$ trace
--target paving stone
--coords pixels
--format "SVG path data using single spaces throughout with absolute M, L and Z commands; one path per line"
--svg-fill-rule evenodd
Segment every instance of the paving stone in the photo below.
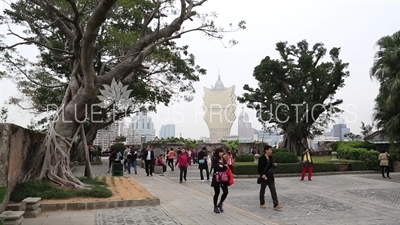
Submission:
M 389 188 L 385 189 L 374 189 L 354 190 L 348 190 L 347 193 L 348 193 L 359 196 L 369 199 L 375 200 L 388 202 L 393 204 L 400 205 L 400 197 L 399 199 L 400 193 L 400 188 Z
M 173 217 L 160 206 L 154 206 L 152 207 L 144 207 L 126 208 L 122 208 L 117 210 L 111 209 L 98 210 L 95 217 L 96 225 L 117 225 L 126 224 L 155 225 L 179 225 L 180 223 L 176 221 Z

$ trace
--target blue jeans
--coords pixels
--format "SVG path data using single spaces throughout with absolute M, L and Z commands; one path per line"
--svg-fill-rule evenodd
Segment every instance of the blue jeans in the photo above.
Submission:
M 134 169 L 135 174 L 137 174 L 137 164 L 136 160 L 132 161 L 129 161 L 128 164 L 128 168 L 127 166 L 128 173 L 131 173 L 131 167 L 135 168 Z

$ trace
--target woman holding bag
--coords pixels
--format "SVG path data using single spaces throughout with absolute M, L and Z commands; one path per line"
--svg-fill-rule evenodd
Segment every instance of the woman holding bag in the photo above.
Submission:
M 214 169 L 214 172 L 211 184 L 212 187 L 214 187 L 214 195 L 213 199 L 214 207 L 214 212 L 217 213 L 223 212 L 223 203 L 225 200 L 228 194 L 228 188 L 229 178 L 227 172 L 227 164 L 223 157 L 224 152 L 222 148 L 217 148 L 214 153 L 214 156 L 212 161 L 212 165 Z M 221 196 L 220 202 L 217 204 L 220 192 L 221 188 L 223 192 Z

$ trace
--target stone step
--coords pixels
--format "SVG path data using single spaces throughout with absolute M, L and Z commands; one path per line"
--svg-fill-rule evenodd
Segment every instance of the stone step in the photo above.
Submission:
M 6 210 L 7 211 L 26 211 L 26 202 L 20 202 L 22 203 L 8 204 Z
M 41 198 L 39 197 L 28 197 L 29 198 L 25 198 L 23 201 L 24 203 L 25 201 L 27 205 L 31 204 L 35 204 L 40 202 Z
M 25 214 L 25 211 L 5 211 L 0 214 L 0 218 L 4 219 L 3 225 L 20 225 L 22 224 L 24 219 L 23 215 Z

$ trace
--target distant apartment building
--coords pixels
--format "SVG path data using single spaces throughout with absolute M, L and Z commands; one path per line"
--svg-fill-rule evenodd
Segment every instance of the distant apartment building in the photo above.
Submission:
M 282 139 L 282 136 L 276 133 L 262 130 L 255 130 L 254 128 L 254 140 L 259 141 L 263 141 L 261 142 L 267 143 L 272 146 L 277 146 Z
M 120 132 L 122 124 L 121 121 L 116 121 L 108 127 L 104 129 L 99 130 L 97 133 L 95 140 L 93 141 L 93 145 L 98 146 L 100 146 L 103 151 L 108 149 L 113 143 L 115 139 L 117 136 L 121 136 Z
M 162 125 L 159 132 L 159 136 L 160 140 L 162 138 L 167 139 L 165 138 L 175 137 L 175 124 L 169 124 L 165 125 Z
M 155 137 L 155 133 L 154 122 L 152 122 L 152 118 L 145 113 L 143 112 L 137 112 L 131 119 L 129 126 L 127 137 L 126 144 L 130 145 L 131 144 L 135 144 L 136 145 L 141 143 L 141 137 L 145 135 L 145 142 L 152 141 Z

